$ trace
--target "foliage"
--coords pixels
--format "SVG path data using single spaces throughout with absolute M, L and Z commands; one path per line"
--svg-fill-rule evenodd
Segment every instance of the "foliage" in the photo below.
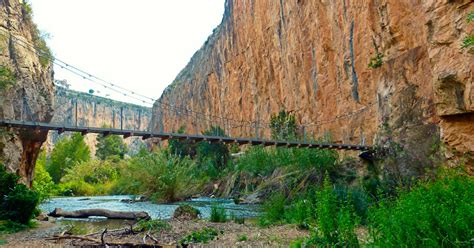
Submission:
M 55 183 L 59 183 L 61 179 L 66 173 L 66 171 L 74 166 L 78 163 L 90 160 L 90 151 L 88 147 L 84 141 L 83 136 L 79 133 L 75 133 L 70 137 L 66 137 L 58 142 L 55 146 L 51 154 L 50 163 L 47 164 L 46 169 L 52 178 Z
M 180 219 L 191 220 L 199 218 L 199 217 L 201 214 L 201 212 L 197 209 L 187 204 L 183 204 L 183 205 L 178 206 L 178 208 L 174 211 L 173 218 Z
M 214 228 L 205 228 L 200 231 L 195 231 L 181 239 L 179 242 L 180 245 L 185 246 L 186 246 L 193 243 L 207 243 L 212 240 L 216 239 L 219 234 L 219 232 Z
M 227 222 L 227 215 L 226 211 L 222 206 L 214 205 L 212 206 L 211 207 L 211 211 L 210 220 L 211 222 L 215 222 L 222 223 Z
M 175 155 L 170 155 L 165 149 L 158 152 L 145 154 L 142 153 L 135 156 L 128 161 L 128 165 L 121 172 L 121 177 L 117 186 L 117 193 L 126 193 L 137 194 L 144 193 L 148 195 L 153 199 L 159 202 L 172 202 L 187 198 L 199 188 L 204 183 L 197 176 L 196 163 L 189 158 L 181 158 Z
M 16 77 L 12 71 L 7 67 L 2 65 L 0 65 L 0 90 L 2 90 L 6 89 L 10 86 L 14 85 L 16 81 Z
M 119 176 L 119 171 L 123 163 L 116 163 L 112 160 L 107 160 L 103 161 L 94 159 L 95 160 L 84 161 L 67 170 L 66 174 L 61 181 L 64 186 L 72 191 L 73 195 L 104 195 L 111 194 Z
M 104 137 L 103 135 L 99 135 L 97 138 L 97 144 L 96 157 L 102 160 L 105 160 L 111 157 L 118 157 L 121 159 L 123 159 L 125 155 L 128 151 L 126 144 L 123 142 L 123 138 L 121 136 L 115 135 L 111 135 Z
M 283 110 L 278 113 L 278 115 L 274 114 L 271 116 L 270 125 L 272 136 L 273 139 L 282 140 L 293 140 L 297 138 L 297 129 L 296 120 L 295 116 Z
M 57 193 L 57 188 L 48 172 L 45 169 L 47 161 L 46 157 L 46 153 L 43 149 L 40 153 L 35 166 L 35 171 L 33 185 L 33 189 L 38 193 L 40 198 L 40 202 L 44 202 Z
M 368 67 L 374 69 L 382 66 L 383 62 L 383 54 L 377 52 L 375 56 L 370 59 L 370 63 L 369 61 Z
M 26 229 L 30 226 L 28 225 L 26 225 L 11 221 L 12 220 L 0 220 L 0 234 L 8 234 L 15 233 Z
M 139 231 L 146 231 L 157 232 L 168 231 L 172 229 L 172 226 L 167 222 L 163 220 L 157 219 L 153 220 L 141 220 L 136 224 L 137 226 L 137 228 L 135 228 Z
M 463 39 L 462 48 L 470 48 L 474 46 L 474 35 L 470 35 L 468 36 Z
M 18 184 L 17 181 L 20 178 L 12 173 L 8 173 L 3 165 L 0 164 L 0 191 L 1 195 L 0 202 L 0 220 L 9 220 L 20 224 L 27 225 L 34 216 L 36 208 L 39 202 L 39 194 L 29 189 L 23 184 Z
M 261 216 L 259 220 L 259 224 L 262 226 L 267 226 L 274 223 L 281 223 L 284 219 L 285 214 L 286 198 L 284 194 L 282 193 L 277 193 L 273 195 L 264 203 L 263 208 L 264 214 Z
M 354 215 L 354 211 L 348 200 L 339 201 L 334 193 L 334 192 L 327 176 L 325 179 L 323 188 L 317 192 L 317 198 L 318 200 L 316 204 L 317 220 L 318 228 L 312 235 L 308 243 L 315 243 L 326 246 L 347 247 L 359 247 L 357 237 L 354 231 L 358 218 Z
M 467 21 L 469 23 L 474 21 L 474 11 L 472 11 L 468 14 Z
M 399 193 L 398 199 L 384 199 L 370 211 L 371 232 L 375 246 L 384 247 L 465 247 L 472 245 L 472 238 L 474 234 L 474 178 L 463 175 L 448 175 L 434 182 L 421 183 L 411 191 L 403 191 Z
M 335 163 L 337 159 L 337 154 L 333 151 L 314 149 L 281 148 L 274 148 L 252 147 L 238 160 L 236 166 L 237 170 L 247 172 L 255 176 L 260 175 L 270 175 L 275 169 L 285 167 L 290 167 L 296 170 L 304 170 L 315 169 L 323 174 L 325 170 L 332 171 L 335 169 Z
M 215 143 L 211 144 L 207 142 L 199 142 L 197 146 L 197 153 L 199 162 L 202 169 L 204 169 L 211 178 L 215 179 L 219 176 L 219 172 L 225 169 L 230 157 L 229 147 L 225 144 L 219 143 Z M 210 129 L 203 132 L 203 135 L 224 137 L 226 136 L 223 129 L 217 126 L 212 126 Z
M 173 155 L 178 156 L 182 158 L 189 156 L 190 158 L 194 158 L 196 154 L 196 144 L 189 140 L 180 141 L 179 139 L 170 139 L 169 142 L 169 152 Z M 185 133 L 185 129 L 184 127 L 180 127 L 177 132 L 177 133 L 181 134 Z
M 243 234 L 239 235 L 237 239 L 239 242 L 246 241 L 248 240 L 248 238 L 246 234 Z

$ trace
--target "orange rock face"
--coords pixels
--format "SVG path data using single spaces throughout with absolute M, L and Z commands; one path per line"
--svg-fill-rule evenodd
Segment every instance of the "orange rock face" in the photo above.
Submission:
M 464 155 L 474 152 L 474 94 L 473 87 L 474 55 L 461 47 L 463 38 L 473 32 L 474 24 L 466 21 L 468 13 L 474 10 L 474 3 L 469 0 L 452 1 L 444 0 L 362 0 L 320 1 L 298 0 L 291 1 L 261 0 L 227 0 L 223 21 L 154 105 L 154 130 L 175 131 L 183 125 L 188 133 L 200 133 L 213 125 L 222 126 L 231 136 L 269 136 L 268 123 L 272 114 L 284 109 L 295 114 L 302 134 L 316 138 L 330 135 L 335 142 L 357 144 L 375 144 L 388 129 L 400 143 L 426 151 L 439 137 L 451 148 Z M 382 55 L 381 66 L 367 66 L 378 54 Z

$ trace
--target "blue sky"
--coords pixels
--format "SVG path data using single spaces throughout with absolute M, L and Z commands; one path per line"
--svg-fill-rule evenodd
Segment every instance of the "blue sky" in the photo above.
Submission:
M 170 84 L 178 73 L 188 62 L 191 57 L 202 45 L 215 27 L 220 23 L 224 10 L 224 0 L 137 0 L 133 1 L 117 0 L 30 0 L 34 14 L 33 18 L 40 30 L 50 35 L 47 42 L 53 52 L 54 56 L 107 81 L 153 98 L 158 98 L 166 86 Z M 56 66 L 55 71 L 55 79 L 66 79 L 73 89 L 83 91 L 94 90 L 96 95 L 105 96 L 120 100 L 146 105 L 145 103 L 118 94 L 97 84 L 76 76 Z

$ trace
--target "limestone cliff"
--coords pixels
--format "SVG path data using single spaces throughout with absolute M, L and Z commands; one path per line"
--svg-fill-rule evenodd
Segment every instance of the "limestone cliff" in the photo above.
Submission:
M 0 93 L 0 118 L 9 119 L 49 122 L 53 114 L 52 106 L 53 96 L 53 73 L 51 65 L 47 57 L 49 53 L 36 27 L 31 18 L 31 7 L 16 0 L 0 0 L 0 65 L 2 69 Z M 31 186 L 34 170 L 34 165 L 40 148 L 48 133 L 40 131 L 24 131 L 0 129 L 0 162 L 6 165 L 9 171 L 13 171 L 20 175 L 24 183 Z M 37 55 L 40 50 L 44 56 L 41 57 Z
M 148 131 L 151 118 L 151 109 L 149 108 L 128 103 L 113 100 L 97 96 L 68 89 L 57 85 L 55 92 L 54 111 L 54 116 L 51 122 L 57 124 L 74 125 L 92 127 L 103 127 L 105 126 L 120 129 L 122 124 L 123 129 Z M 131 137 L 124 140 L 132 153 L 136 152 L 144 143 L 141 138 Z M 93 134 L 87 134 L 84 139 L 91 149 L 92 156 L 95 154 L 96 146 L 96 139 L 97 135 Z M 45 146 L 48 151 L 50 151 L 60 136 L 55 132 L 50 132 L 48 136 L 48 140 Z M 77 110 L 77 124 L 76 121 L 76 108 Z M 121 122 L 121 115 L 124 117 Z M 62 135 L 69 135 L 67 133 Z
M 188 132 L 198 133 L 213 125 L 219 125 L 233 136 L 254 135 L 255 130 L 241 127 L 240 121 L 269 122 L 270 115 L 281 110 L 293 111 L 305 133 L 318 137 L 330 133 L 335 142 L 372 144 L 386 141 L 389 133 L 401 144 L 419 151 L 420 157 L 427 156 L 432 145 L 440 138 L 454 151 L 460 154 L 472 154 L 474 150 L 474 55 L 461 47 L 463 38 L 473 31 L 474 25 L 467 23 L 466 18 L 469 12 L 474 10 L 474 3 L 470 0 L 451 1 L 447 0 L 343 0 L 339 1 L 319 0 L 226 0 L 223 20 L 206 42 L 166 90 L 154 107 L 153 127 L 157 130 L 173 131 L 184 125 Z M 203 117 L 211 115 L 233 120 L 205 121 Z M 260 124 L 259 135 L 269 134 L 266 124 Z M 191 113 L 169 105 L 197 111 Z

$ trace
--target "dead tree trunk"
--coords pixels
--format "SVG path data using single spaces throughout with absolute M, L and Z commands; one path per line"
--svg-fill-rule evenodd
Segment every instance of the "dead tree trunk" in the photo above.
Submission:
M 145 219 L 147 220 L 151 218 L 148 213 L 144 212 L 133 212 L 119 211 L 115 211 L 104 209 L 84 209 L 73 211 L 65 211 L 60 208 L 57 208 L 50 213 L 49 212 L 49 216 L 55 217 L 78 218 L 87 218 L 91 216 L 99 216 L 106 217 L 110 219 L 127 219 L 132 220 Z

